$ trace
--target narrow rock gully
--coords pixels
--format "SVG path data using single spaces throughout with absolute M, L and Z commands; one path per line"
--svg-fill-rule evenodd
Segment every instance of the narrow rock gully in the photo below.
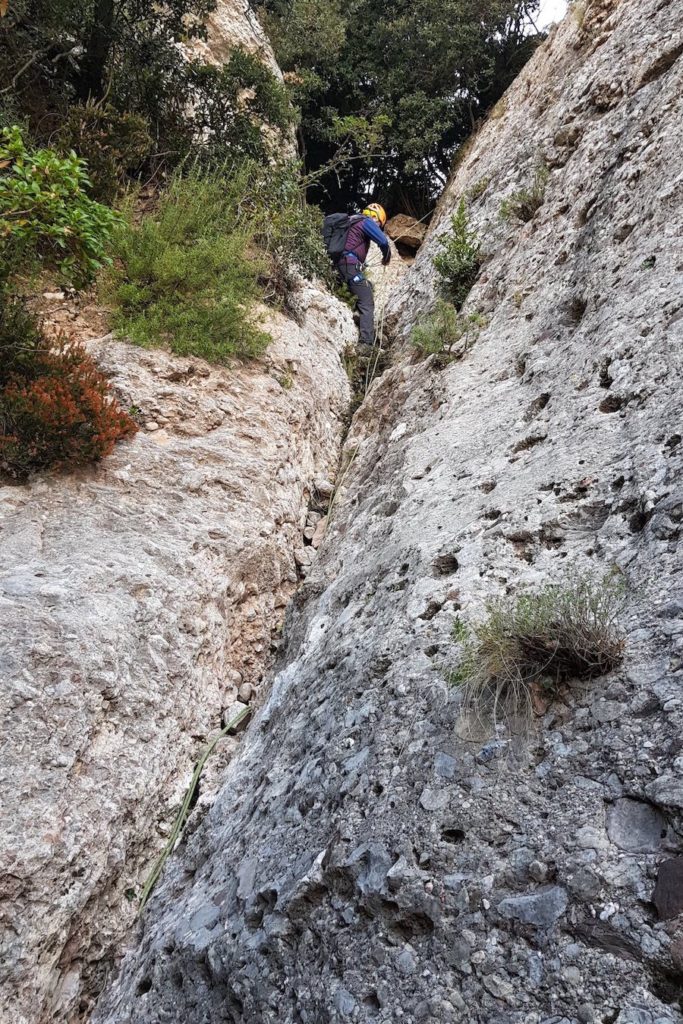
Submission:
M 683 226 L 676 126 L 683 124 L 683 62 L 665 58 L 683 31 L 681 7 L 658 0 L 595 0 L 582 18 L 568 17 L 532 59 L 459 162 L 417 260 L 391 289 L 385 313 L 393 331 L 391 360 L 356 412 L 346 438 L 331 519 L 319 554 L 290 603 L 271 691 L 224 776 L 216 799 L 170 860 L 115 979 L 107 986 L 93 1018 L 99 1024 L 202 1022 L 312 1024 L 358 1022 L 525 1024 L 659 1024 L 683 1021 L 683 938 L 679 880 L 683 855 L 683 695 L 683 617 L 681 569 L 682 281 L 676 242 Z M 459 636 L 486 615 L 486 602 L 617 570 L 625 582 L 623 662 L 605 674 L 538 704 L 526 742 L 513 748 L 505 728 L 475 737 L 463 725 L 462 693 L 447 680 L 463 654 Z M 486 257 L 463 310 L 482 319 L 476 338 L 464 357 L 441 368 L 413 355 L 410 332 L 433 308 L 440 285 L 431 260 L 463 196 Z M 531 182 L 540 159 L 548 170 L 543 196 L 531 220 L 502 219 L 500 206 Z

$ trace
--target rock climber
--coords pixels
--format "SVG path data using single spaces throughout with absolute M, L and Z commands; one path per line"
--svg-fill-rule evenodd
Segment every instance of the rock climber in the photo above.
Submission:
M 371 242 L 376 242 L 383 255 L 382 264 L 387 265 L 392 257 L 389 240 L 383 231 L 387 218 L 386 211 L 379 203 L 371 203 L 359 214 L 349 217 L 342 214 L 334 214 L 326 218 L 323 232 L 327 248 L 339 276 L 356 298 L 359 327 L 359 350 L 369 352 L 375 341 L 374 308 L 373 287 L 363 271 Z

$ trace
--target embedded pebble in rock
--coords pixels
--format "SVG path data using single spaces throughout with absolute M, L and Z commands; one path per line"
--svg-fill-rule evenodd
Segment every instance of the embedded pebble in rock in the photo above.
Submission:
M 562 888 L 555 886 L 540 890 L 531 894 L 517 897 L 508 897 L 499 903 L 497 909 L 503 916 L 517 920 L 523 923 L 546 929 L 552 927 L 564 913 L 568 904 L 567 893 Z
M 317 479 L 314 483 L 314 489 L 321 498 L 328 499 L 332 497 L 335 487 L 334 483 L 326 479 Z
M 674 808 L 683 812 L 683 775 L 674 776 L 668 772 L 645 787 L 647 796 L 653 803 Z
M 667 821 L 663 814 L 648 803 L 625 798 L 616 801 L 607 811 L 607 830 L 610 840 L 625 851 L 642 852 L 655 852 L 660 849 L 667 830 Z
M 253 686 L 249 683 L 244 683 L 238 688 L 238 699 L 244 703 L 249 703 L 253 696 L 254 692 Z
M 680 541 L 683 519 L 683 309 L 680 248 L 683 220 L 680 144 L 683 128 L 683 7 L 671 0 L 590 0 L 554 30 L 465 150 L 414 264 L 391 291 L 386 317 L 395 339 L 389 368 L 371 386 L 346 439 L 343 480 L 319 555 L 291 605 L 271 693 L 231 763 L 219 795 L 167 866 L 120 972 L 101 999 L 96 1024 L 183 1024 L 195 1020 L 269 1024 L 341 1024 L 349 1007 L 359 1023 L 574 1024 L 593 1015 L 592 1024 L 681 1024 L 683 987 L 670 947 L 677 919 L 657 920 L 652 902 L 662 864 L 681 857 L 683 635 L 675 604 L 683 592 Z M 461 690 L 445 680 L 462 655 L 452 627 L 482 621 L 488 601 L 590 572 L 600 577 L 617 567 L 625 580 L 624 661 L 614 672 L 539 698 L 527 738 L 463 721 Z M 466 356 L 441 369 L 414 357 L 409 330 L 430 312 L 439 291 L 432 256 L 463 196 L 487 257 L 463 310 L 487 318 Z M 530 184 L 540 159 L 550 168 L 542 205 L 527 223 L 500 218 L 501 202 Z M 650 822 L 616 800 L 650 804 L 667 829 L 658 849 Z M 189 926 L 193 913 L 214 901 L 220 922 L 211 932 Z M 630 813 L 639 848 L 624 849 Z
M 328 517 L 324 516 L 318 522 L 314 531 L 311 542 L 314 549 L 318 548 L 324 539 L 328 523 Z
M 222 719 L 224 727 L 231 726 L 233 722 L 237 723 L 229 730 L 234 734 L 244 731 L 248 723 L 248 716 L 245 714 L 249 709 L 247 704 L 241 701 L 235 701 L 223 711 Z

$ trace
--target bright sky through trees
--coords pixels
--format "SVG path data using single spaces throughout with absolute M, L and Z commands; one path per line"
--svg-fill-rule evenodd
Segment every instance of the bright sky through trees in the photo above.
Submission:
M 544 28 L 555 22 L 559 22 L 563 17 L 567 9 L 567 0 L 542 0 L 540 7 L 540 13 L 537 23 L 539 28 Z

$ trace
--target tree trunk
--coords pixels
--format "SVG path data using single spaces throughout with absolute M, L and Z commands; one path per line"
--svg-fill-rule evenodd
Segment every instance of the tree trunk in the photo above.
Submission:
M 82 102 L 101 100 L 104 96 L 106 68 L 113 40 L 114 20 L 114 0 L 96 0 L 94 8 L 92 24 L 85 43 L 85 50 L 76 86 L 77 97 Z

